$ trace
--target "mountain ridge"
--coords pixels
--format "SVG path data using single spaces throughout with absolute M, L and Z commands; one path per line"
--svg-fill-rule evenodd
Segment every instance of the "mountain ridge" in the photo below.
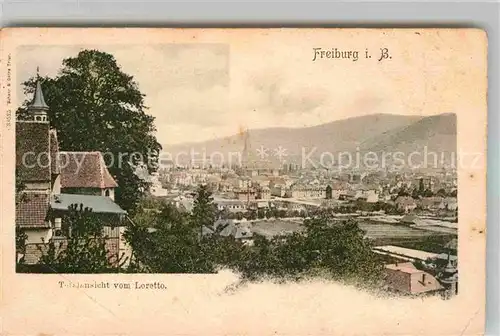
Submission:
M 248 130 L 248 139 L 249 150 L 253 151 L 264 148 L 269 150 L 268 155 L 280 147 L 286 150 L 286 157 L 291 163 L 305 152 L 315 151 L 313 157 L 325 152 L 336 153 L 345 151 L 352 152 L 356 151 L 365 152 L 396 151 L 409 152 L 427 147 L 433 150 L 448 152 L 456 152 L 456 115 L 452 113 L 445 113 L 431 116 L 405 115 L 380 113 L 369 115 L 353 117 L 308 127 L 276 127 L 253 129 Z M 242 151 L 245 145 L 246 131 L 241 133 L 200 142 L 191 142 L 164 146 L 164 150 L 174 155 L 181 152 L 190 153 L 191 150 L 209 156 L 216 152 L 223 155 Z

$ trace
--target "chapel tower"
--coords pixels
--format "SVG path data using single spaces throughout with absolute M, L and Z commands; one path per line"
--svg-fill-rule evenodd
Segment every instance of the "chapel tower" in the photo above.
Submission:
M 37 73 L 36 86 L 34 96 L 32 103 L 28 106 L 28 110 L 32 118 L 32 121 L 46 123 L 48 123 L 48 117 L 47 112 L 49 108 L 45 101 L 42 90 L 40 81 L 40 77 L 38 73 L 39 69 L 37 67 Z

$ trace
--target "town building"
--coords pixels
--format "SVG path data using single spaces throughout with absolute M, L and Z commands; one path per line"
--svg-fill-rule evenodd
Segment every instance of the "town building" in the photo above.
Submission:
M 224 219 L 218 219 L 213 225 L 208 227 L 205 225 L 202 229 L 202 235 L 206 236 L 210 235 L 217 234 L 223 237 L 232 237 L 238 241 L 246 245 L 253 245 L 253 233 L 251 229 L 251 226 L 244 223 L 235 223 L 234 220 Z
M 267 200 L 271 199 L 271 191 L 269 187 L 264 187 L 266 186 L 259 188 L 258 193 L 258 198 L 262 200 Z
M 440 210 L 445 208 L 444 200 L 442 197 L 434 196 L 432 197 L 425 197 L 420 200 L 418 204 L 418 207 L 423 210 L 435 211 Z
M 294 184 L 286 191 L 285 196 L 286 197 L 297 199 L 307 199 L 322 198 L 326 198 L 326 187 L 311 185 L 306 185 L 297 183 Z
M 26 234 L 24 255 L 18 255 L 18 260 L 22 260 L 27 264 L 34 264 L 38 262 L 46 243 L 54 239 L 64 242 L 68 232 L 62 219 L 72 205 L 79 205 L 83 208 L 90 208 L 105 221 L 104 233 L 108 238 L 106 242 L 110 260 L 117 263 L 121 256 L 128 256 L 132 253 L 123 238 L 123 233 L 128 221 L 125 211 L 114 202 L 114 189 L 118 186 L 104 164 L 101 153 L 95 152 L 84 153 L 60 152 L 57 137 L 57 130 L 51 129 L 48 114 L 49 107 L 45 102 L 39 79 L 36 84 L 33 102 L 28 107 L 28 117 L 16 122 L 16 183 L 19 187 L 16 197 L 16 229 Z M 62 153 L 71 154 L 69 161 L 65 161 L 66 156 Z M 76 161 L 77 157 L 82 160 Z
M 417 205 L 417 204 L 413 198 L 408 196 L 401 196 L 397 198 L 395 202 L 397 209 L 406 213 L 412 212 L 412 211 L 416 209 Z
M 72 152 L 60 151 L 59 158 L 61 169 L 61 193 L 101 196 L 109 197 L 113 202 L 115 198 L 115 188 L 119 186 L 109 172 L 103 158 L 101 152 L 94 151 L 92 152 Z
M 435 277 L 425 271 L 417 269 L 410 261 L 405 263 L 391 264 L 385 266 L 385 283 L 389 289 L 400 293 L 414 295 L 440 291 L 444 288 Z

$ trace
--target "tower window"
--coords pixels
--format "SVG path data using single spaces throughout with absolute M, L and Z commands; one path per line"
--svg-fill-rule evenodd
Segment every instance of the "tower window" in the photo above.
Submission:
M 106 190 L 105 191 L 105 196 L 109 197 L 110 195 L 110 190 L 108 189 Z

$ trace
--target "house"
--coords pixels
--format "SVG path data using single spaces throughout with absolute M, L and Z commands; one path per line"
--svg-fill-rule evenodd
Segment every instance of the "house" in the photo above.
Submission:
M 28 107 L 29 119 L 16 121 L 16 182 L 22 186 L 22 190 L 19 196 L 20 201 L 16 205 L 16 227 L 24 232 L 27 238 L 25 243 L 40 243 L 51 239 L 54 227 L 60 226 L 61 219 L 49 217 L 50 201 L 51 194 L 60 194 L 60 168 L 56 159 L 58 146 L 56 132 L 50 129 L 47 113 L 48 107 L 45 102 L 41 88 L 40 82 L 37 82 L 33 103 Z
M 264 175 L 260 175 L 252 177 L 252 183 L 257 185 L 261 187 L 269 187 L 271 180 L 272 179 L 268 176 Z
M 263 186 L 265 187 L 261 187 L 258 191 L 258 198 L 264 200 L 269 200 L 271 197 L 271 192 L 270 188 Z
M 336 199 L 336 200 L 340 199 L 340 196 L 345 194 L 347 193 L 349 189 L 349 185 L 346 183 L 342 181 L 334 181 L 334 182 L 328 185 L 331 189 L 327 189 L 329 190 L 329 194 L 324 196 L 330 199 Z M 325 193 L 326 195 L 326 190 Z
M 362 200 L 368 203 L 375 203 L 379 201 L 379 191 L 373 188 L 374 189 L 368 188 L 364 189 L 361 189 L 361 195 L 357 198 Z
M 444 198 L 435 196 L 436 197 L 426 197 L 421 199 L 419 203 L 419 207 L 423 210 L 427 210 L 434 211 L 442 209 L 446 208 L 445 207 L 445 205 L 443 201 L 443 199 Z
M 339 200 L 346 201 L 353 201 L 361 197 L 362 195 L 362 191 L 358 190 L 357 191 L 353 190 L 347 190 L 349 191 L 342 192 L 339 196 Z
M 202 229 L 202 235 L 206 236 L 208 235 L 217 234 L 223 237 L 232 237 L 237 240 L 247 245 L 253 245 L 253 233 L 249 225 L 241 224 L 237 224 L 232 220 L 220 219 L 215 222 L 213 226 L 209 227 L 205 226 Z
M 418 219 L 418 217 L 414 215 L 410 214 L 406 214 L 408 215 L 403 216 L 400 221 L 403 224 L 415 224 Z
M 278 184 L 272 183 L 270 189 L 271 195 L 277 197 L 285 197 L 286 193 L 286 186 L 283 184 Z
M 289 189 L 284 196 L 291 198 L 300 199 L 304 199 L 325 198 L 326 196 L 326 187 L 317 186 L 311 185 L 306 185 L 298 183 L 294 183 Z
M 257 197 L 257 192 L 252 188 L 253 189 L 247 188 L 249 189 L 243 189 L 237 190 L 234 192 L 237 199 L 241 201 L 247 201 L 245 202 L 254 201 Z
M 248 202 L 235 199 L 228 199 L 216 197 L 214 197 L 214 202 L 216 205 L 218 210 L 221 211 L 225 211 L 223 210 L 233 213 L 242 212 L 246 212 L 247 210 L 247 204 Z
M 445 197 L 443 201 L 445 208 L 450 211 L 454 211 L 457 210 L 458 206 L 457 198 L 455 197 Z
M 50 241 L 56 239 L 63 243 L 69 233 L 64 230 L 65 224 L 62 220 L 72 204 L 77 204 L 90 208 L 105 221 L 104 232 L 109 254 L 116 262 L 123 253 L 126 257 L 132 253 L 124 240 L 123 235 L 128 219 L 125 211 L 114 202 L 114 188 L 118 186 L 104 164 L 101 153 L 95 152 L 63 152 L 71 155 L 60 155 L 56 129 L 51 129 L 47 112 L 49 108 L 45 102 L 40 82 L 37 81 L 34 98 L 28 109 L 28 119 L 16 121 L 16 183 L 23 187 L 18 192 L 19 199 L 16 205 L 16 228 L 26 234 L 24 253 L 19 259 L 23 258 L 26 264 L 36 264 L 42 254 L 41 249 Z
M 115 200 L 115 189 L 118 185 L 108 171 L 101 152 L 67 152 L 61 151 L 59 155 L 59 160 L 61 167 L 61 192 L 69 194 L 79 194 L 101 196 L 109 197 L 111 200 Z
M 406 213 L 408 213 L 414 210 L 417 206 L 416 202 L 415 201 L 412 197 L 406 196 L 401 196 L 396 199 L 395 203 L 398 210 L 403 211 Z
M 385 268 L 385 282 L 387 287 L 392 290 L 401 293 L 414 295 L 419 294 L 435 292 L 442 290 L 444 288 L 435 277 L 425 271 L 419 270 L 410 262 L 401 263 L 386 265 Z

